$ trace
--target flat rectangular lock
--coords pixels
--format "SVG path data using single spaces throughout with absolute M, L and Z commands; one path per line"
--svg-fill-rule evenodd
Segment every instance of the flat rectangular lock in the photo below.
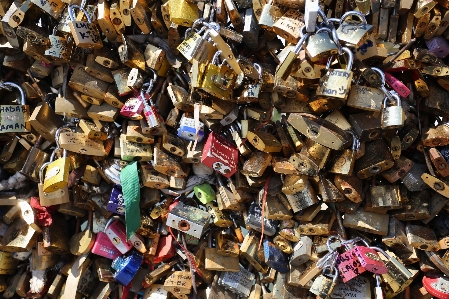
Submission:
M 200 238 L 203 232 L 207 227 L 209 223 L 210 214 L 204 211 L 197 208 L 191 206 L 185 205 L 180 201 L 169 213 L 167 219 L 167 225 L 174 228 L 182 231 L 188 234 L 197 238 Z

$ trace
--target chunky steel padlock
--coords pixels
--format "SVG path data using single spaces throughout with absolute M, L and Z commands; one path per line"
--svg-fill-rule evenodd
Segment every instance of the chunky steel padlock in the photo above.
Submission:
M 85 9 L 77 5 L 72 4 L 68 8 L 70 19 L 69 26 L 76 45 L 81 48 L 90 48 L 99 49 L 103 47 L 103 44 L 99 34 L 89 15 Z M 86 18 L 87 18 L 87 22 L 81 21 L 76 21 L 73 11 L 75 7 L 84 13 Z
M 204 211 L 199 209 L 192 206 L 186 205 L 180 202 L 168 213 L 167 220 L 167 226 L 171 227 L 178 230 L 195 237 L 200 238 L 203 232 L 207 227 L 209 223 L 210 218 L 210 214 Z
M 382 116 L 382 120 L 381 124 L 383 129 L 394 129 L 402 127 L 404 124 L 405 119 L 405 115 L 403 109 L 401 105 L 401 101 L 399 96 L 395 94 L 392 95 L 396 101 L 396 105 L 394 106 L 387 106 L 388 99 L 390 98 L 387 97 L 385 98 L 383 104 Z
M 245 221 L 245 224 L 255 230 L 261 232 L 262 230 L 262 209 L 257 203 L 253 202 L 248 208 L 247 217 Z M 264 223 L 264 233 L 268 236 L 272 236 L 276 233 L 276 229 L 277 221 L 265 218 L 263 219 Z
M 246 297 L 249 296 L 255 275 L 244 268 L 245 267 L 240 266 L 240 272 L 223 272 L 220 276 L 218 283 L 225 288 L 238 295 Z

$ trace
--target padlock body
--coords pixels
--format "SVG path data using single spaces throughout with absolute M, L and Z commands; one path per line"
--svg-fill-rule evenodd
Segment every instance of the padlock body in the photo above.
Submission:
M 375 250 L 368 247 L 360 246 L 356 246 L 354 249 L 354 253 L 355 253 L 363 268 L 367 270 L 376 274 L 384 274 L 388 272 L 388 270 L 383 261 L 380 259 Z
M 66 157 L 58 159 L 47 166 L 45 174 L 44 184 L 43 186 L 45 192 L 52 192 L 56 190 L 61 189 L 68 184 L 68 180 L 70 165 L 70 158 Z
M 340 275 L 342 279 L 345 283 L 350 280 L 366 271 L 366 269 L 362 266 L 355 253 L 355 248 L 347 251 L 339 255 L 336 260 L 336 264 Z

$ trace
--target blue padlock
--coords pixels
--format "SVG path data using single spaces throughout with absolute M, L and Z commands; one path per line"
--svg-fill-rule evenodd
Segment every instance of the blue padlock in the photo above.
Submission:
M 108 203 L 106 207 L 107 210 L 111 212 L 115 213 L 119 215 L 125 215 L 125 209 L 124 202 L 121 185 L 115 184 L 112 189 Z
M 265 263 L 270 267 L 281 273 L 285 273 L 289 272 L 289 268 L 287 256 L 285 253 L 275 246 L 275 244 L 267 240 L 263 240 L 264 249 Z
M 123 286 L 127 286 L 131 281 L 137 272 L 141 265 L 143 261 L 143 255 L 133 249 L 130 254 L 125 257 L 119 257 L 115 259 L 112 263 L 112 268 L 117 271 L 114 275 L 115 282 L 116 281 Z
M 186 140 L 193 141 L 197 140 L 196 139 L 196 131 L 195 122 L 193 118 L 189 118 L 184 115 L 181 118 L 179 127 L 178 132 L 178 136 Z M 204 124 L 200 121 L 199 120 L 198 141 L 199 142 L 201 142 L 204 138 Z

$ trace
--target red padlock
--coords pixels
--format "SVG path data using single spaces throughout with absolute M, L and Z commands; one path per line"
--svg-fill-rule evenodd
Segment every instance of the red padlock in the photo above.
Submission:
M 126 239 L 126 230 L 125 226 L 121 220 L 118 220 L 114 218 L 111 218 L 107 224 L 104 231 L 114 246 L 123 254 L 127 253 L 133 246 L 133 244 Z
M 356 255 L 355 250 L 358 246 L 353 247 L 355 248 L 350 248 L 351 244 L 355 243 L 352 239 L 347 241 L 341 241 L 341 244 L 345 246 L 346 251 L 338 255 L 336 259 L 336 264 L 342 279 L 345 283 L 350 280 L 366 271 L 366 270 L 362 265 L 358 259 Z M 329 250 L 331 250 L 330 244 L 330 240 L 337 239 L 341 239 L 336 236 L 330 236 L 327 241 Z
M 238 151 L 236 147 L 230 142 L 223 137 L 213 132 L 211 132 L 204 146 L 202 154 L 201 163 L 213 169 L 221 174 L 229 179 L 237 170 L 238 158 Z
M 372 272 L 376 274 L 385 274 L 389 272 L 383 261 L 379 257 L 376 251 L 381 251 L 385 256 L 389 258 L 389 255 L 384 251 L 379 248 L 375 247 L 369 247 L 368 243 L 363 239 L 357 238 L 357 239 L 362 241 L 367 246 L 355 246 L 354 251 L 363 268 L 364 268 L 368 271 Z
M 171 234 L 165 236 L 161 236 L 158 243 L 158 247 L 155 255 L 153 258 L 153 263 L 156 264 L 160 263 L 171 258 L 175 255 L 175 247 L 173 243 L 174 239 Z
M 432 274 L 426 274 L 423 278 L 422 283 L 427 292 L 431 294 L 433 296 L 440 299 L 449 299 L 449 279 L 443 276 Z

